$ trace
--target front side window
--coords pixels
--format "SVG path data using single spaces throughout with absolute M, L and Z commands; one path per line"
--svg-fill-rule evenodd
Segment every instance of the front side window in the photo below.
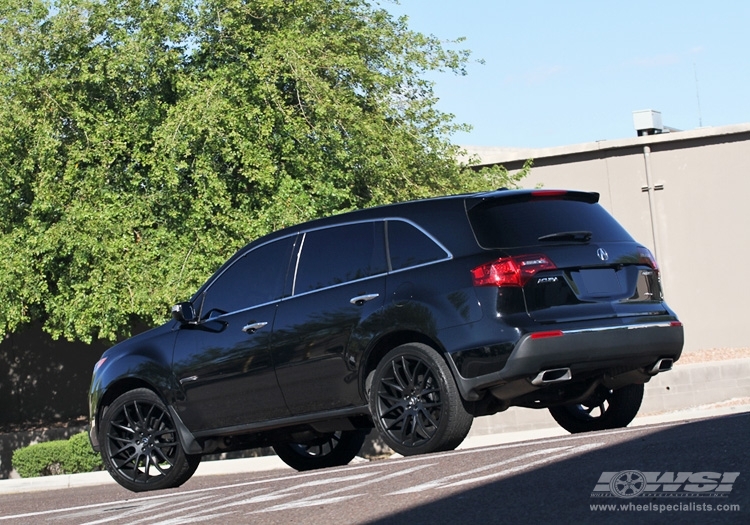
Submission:
M 307 232 L 303 240 L 295 284 L 294 293 L 299 294 L 364 278 L 386 272 L 385 246 L 382 221 L 351 224 Z
M 284 285 L 294 238 L 288 237 L 250 250 L 237 260 L 215 279 L 205 292 L 201 312 L 201 318 L 215 317 L 222 314 L 244 309 L 278 300 L 283 296 Z

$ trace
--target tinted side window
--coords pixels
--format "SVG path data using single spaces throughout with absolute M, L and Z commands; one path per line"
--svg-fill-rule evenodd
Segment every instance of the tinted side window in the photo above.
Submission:
M 469 211 L 471 224 L 480 245 L 485 248 L 503 248 L 538 245 L 540 237 L 561 232 L 591 232 L 591 241 L 608 242 L 632 241 L 632 238 L 616 220 L 600 205 L 573 200 L 547 200 L 508 203 L 504 204 L 499 200 L 496 205 L 479 206 Z
M 389 251 L 392 269 L 395 270 L 444 259 L 449 256 L 444 249 L 424 233 L 414 226 L 404 221 L 392 221 L 387 222 Z
M 294 239 L 290 237 L 261 246 L 246 253 L 229 267 L 207 288 L 201 315 L 205 318 L 212 310 L 218 313 L 227 313 L 270 302 L 282 298 L 285 280 Z
M 297 294 L 325 287 L 343 283 L 386 272 L 385 246 L 382 222 L 378 222 L 353 224 L 318 230 L 306 233 L 302 246 L 294 292 Z

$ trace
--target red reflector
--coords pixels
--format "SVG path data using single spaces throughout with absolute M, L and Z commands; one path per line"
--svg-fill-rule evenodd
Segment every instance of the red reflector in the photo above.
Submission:
M 553 331 L 538 332 L 530 334 L 531 339 L 540 339 L 545 338 L 558 337 L 563 336 L 563 332 L 559 330 Z
M 530 255 L 507 257 L 481 265 L 471 270 L 474 286 L 515 286 L 522 287 L 539 271 L 556 269 L 555 265 L 544 255 Z
M 107 359 L 108 358 L 102 358 L 95 364 L 94 368 L 94 372 L 96 372 L 104 363 Z
M 682 327 L 683 325 L 681 322 L 677 321 L 672 321 L 674 322 L 670 322 L 670 326 L 673 327 Z

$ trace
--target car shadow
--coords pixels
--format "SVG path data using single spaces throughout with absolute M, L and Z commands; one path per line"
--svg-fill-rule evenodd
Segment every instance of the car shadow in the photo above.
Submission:
M 750 523 L 750 450 L 746 444 L 750 423 L 750 412 L 695 421 L 652 431 L 615 444 L 601 446 L 587 452 L 512 475 L 370 522 L 374 524 L 499 523 L 532 522 L 597 523 L 632 524 L 635 519 L 640 523 Z M 724 497 L 708 497 L 706 492 L 694 497 L 654 495 L 625 498 L 599 491 L 605 497 L 591 497 L 603 472 L 621 472 L 629 470 L 644 472 L 740 472 L 729 493 Z M 740 511 L 716 511 L 717 505 L 739 505 Z M 591 433 L 591 441 L 601 442 L 607 433 Z M 612 510 L 596 510 L 595 505 L 609 505 Z

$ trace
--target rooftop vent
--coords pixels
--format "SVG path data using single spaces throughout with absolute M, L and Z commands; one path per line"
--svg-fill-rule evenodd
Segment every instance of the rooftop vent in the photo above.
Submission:
M 633 112 L 633 123 L 638 136 L 651 135 L 661 133 L 665 131 L 662 121 L 661 111 L 650 110 L 639 110 Z

